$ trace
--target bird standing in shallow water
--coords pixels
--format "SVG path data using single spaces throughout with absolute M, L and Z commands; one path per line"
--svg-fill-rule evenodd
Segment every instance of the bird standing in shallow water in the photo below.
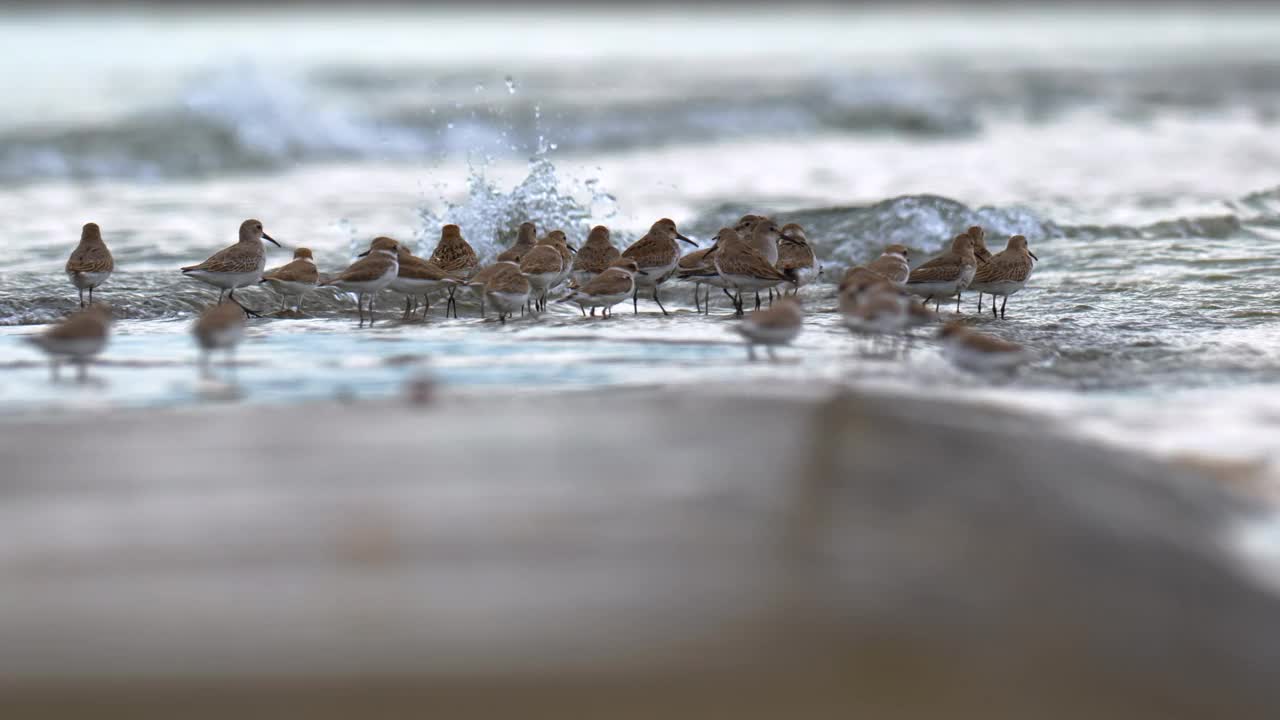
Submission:
M 754 345 L 764 345 L 771 360 L 776 360 L 775 346 L 790 344 L 799 334 L 803 326 L 803 311 L 797 298 L 783 298 L 773 307 L 752 312 L 734 329 L 747 340 L 749 360 L 756 360 Z
M 341 273 L 321 284 L 325 286 L 333 286 L 345 291 L 357 293 L 357 303 L 360 320 L 359 328 L 364 326 L 364 298 L 366 294 L 370 296 L 369 305 L 369 325 L 373 325 L 375 319 L 374 308 L 377 292 L 387 288 L 396 279 L 399 267 L 398 258 L 398 242 L 388 237 L 377 237 L 372 242 L 369 250 L 360 254 L 360 258 Z
M 636 275 L 641 273 L 636 262 L 629 258 L 619 258 L 609 267 L 581 287 L 572 292 L 564 301 L 577 303 L 582 308 L 591 307 L 593 317 L 596 307 L 603 308 L 601 317 L 610 317 L 612 306 L 631 296 L 634 290 Z
M 288 264 L 264 273 L 260 282 L 268 285 L 281 295 L 281 311 L 284 311 L 289 296 L 296 295 L 298 299 L 294 310 L 300 312 L 301 303 L 305 295 L 313 291 L 317 285 L 319 276 L 312 252 L 308 247 L 295 248 L 293 260 Z
M 114 270 L 113 258 L 102 237 L 99 226 L 95 223 L 87 223 L 82 228 L 81 239 L 65 265 L 65 273 L 79 292 L 80 308 L 86 308 L 85 290 L 89 290 L 88 304 L 93 304 L 93 291 L 108 279 Z
M 950 249 L 945 253 L 932 259 L 911 271 L 905 287 L 910 292 L 925 298 L 924 303 L 936 298 L 939 310 L 941 300 L 953 296 L 957 297 L 957 312 L 960 312 L 961 295 L 973 280 L 979 262 L 985 263 L 988 261 L 978 259 L 974 253 L 974 239 L 966 233 L 958 235 L 954 238 Z
M 669 315 L 660 301 L 658 288 L 667 280 L 678 265 L 681 253 L 677 240 L 685 242 L 696 247 L 696 242 L 678 232 L 675 222 L 667 218 L 663 218 L 654 223 L 647 234 L 623 251 L 622 256 L 635 260 L 638 267 L 645 274 L 637 276 L 636 288 L 633 292 L 633 313 L 638 314 L 638 295 L 641 288 L 652 288 L 652 296 L 664 315 Z
M 77 379 L 81 382 L 87 381 L 87 364 L 102 351 L 108 342 L 112 318 L 110 309 L 102 304 L 94 304 L 74 313 L 41 334 L 24 338 L 28 342 L 44 351 L 50 358 L 51 378 L 56 381 L 59 377 L 60 363 L 67 360 L 78 366 Z
M 210 308 L 203 313 L 193 326 L 192 331 L 201 350 L 201 375 L 207 378 L 211 376 L 211 357 L 214 351 L 226 350 L 228 366 L 234 367 L 234 352 L 236 347 L 243 338 L 245 330 L 245 320 L 243 314 L 230 304 L 219 304 Z
M 454 278 L 462 280 L 468 279 L 479 270 L 479 258 L 471 246 L 463 237 L 457 224 L 447 224 L 442 227 L 441 238 L 429 259 L 435 265 Z M 451 310 L 454 317 L 457 317 L 455 294 L 457 284 L 451 284 L 447 287 L 448 293 L 445 317 L 449 316 Z
M 900 286 L 906 283 L 910 275 L 911 270 L 909 264 L 909 249 L 899 244 L 891 244 L 885 248 L 881 255 L 866 266 L 866 269 L 883 277 L 893 283 Z
M 262 243 L 264 239 L 280 247 L 279 243 L 264 231 L 262 223 L 255 219 L 247 219 L 240 225 L 238 243 L 221 250 L 200 264 L 181 268 L 182 274 L 220 289 L 219 304 L 228 292 L 231 301 L 239 305 L 246 314 L 255 317 L 260 315 L 240 304 L 234 297 L 234 289 L 255 285 L 261 280 L 265 263 L 265 250 Z
M 995 299 L 998 295 L 1004 298 L 999 310 L 999 318 L 1004 319 L 1008 297 L 1022 290 L 1031 275 L 1039 258 L 1028 249 L 1026 236 L 1014 235 L 1008 240 L 1006 249 L 994 255 L 988 263 L 978 268 L 970 288 L 979 292 L 992 295 L 992 311 L 993 317 L 997 316 Z

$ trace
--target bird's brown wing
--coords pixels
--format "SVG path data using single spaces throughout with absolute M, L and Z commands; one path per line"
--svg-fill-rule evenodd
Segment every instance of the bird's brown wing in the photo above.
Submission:
M 68 260 L 65 267 L 66 273 L 86 273 L 107 272 L 113 270 L 113 257 L 105 245 L 95 244 L 93 245 L 84 245 L 77 247 Z
M 295 260 L 287 264 L 263 274 L 263 280 L 275 280 L 285 282 L 310 283 L 315 284 L 320 276 L 314 263 L 304 260 Z

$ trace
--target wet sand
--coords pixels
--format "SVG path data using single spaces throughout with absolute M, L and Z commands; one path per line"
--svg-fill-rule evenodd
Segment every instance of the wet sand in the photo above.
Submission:
M 441 395 L 425 406 L 398 401 L 52 415 L 4 423 L 0 438 L 0 708 L 6 716 L 115 711 L 134 717 L 275 713 L 363 717 L 372 707 L 435 710 L 448 716 L 773 717 L 1268 717 L 1280 706 L 1274 673 L 1280 653 L 1280 600 L 1262 590 L 1224 546 L 1223 535 L 1256 508 L 1196 472 L 1064 438 L 1045 421 L 984 408 L 848 393 L 812 384 L 592 391 L 517 397 Z

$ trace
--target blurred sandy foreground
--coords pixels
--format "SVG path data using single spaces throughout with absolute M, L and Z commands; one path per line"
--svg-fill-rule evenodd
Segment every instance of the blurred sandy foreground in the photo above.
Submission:
M 979 408 L 845 393 L 821 385 L 617 390 L 516 397 L 440 397 L 425 405 L 396 402 L 124 412 L 4 422 L 0 442 L 0 717 L 489 717 L 1280 718 L 1280 605 L 1223 539 L 1261 511 L 1205 477 L 1061 438 L 1041 421 Z

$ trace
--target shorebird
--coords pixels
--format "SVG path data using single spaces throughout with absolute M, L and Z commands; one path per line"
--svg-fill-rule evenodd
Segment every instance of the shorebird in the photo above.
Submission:
M 611 242 L 609 229 L 601 224 L 592 228 L 585 243 L 579 249 L 571 268 L 573 277 L 579 286 L 585 286 L 593 279 L 608 268 L 620 257 L 621 253 Z
M 960 312 L 960 301 L 962 293 L 970 284 L 975 274 L 977 265 L 980 261 L 974 256 L 974 239 L 966 233 L 955 236 L 949 251 L 925 263 L 911 271 L 905 287 L 909 292 L 924 297 L 926 302 L 936 298 L 939 309 L 941 299 L 957 296 L 957 312 Z
M 945 353 L 952 362 L 961 368 L 976 372 L 1011 371 L 1031 358 L 1030 354 L 1020 345 L 996 337 L 971 330 L 959 321 L 951 321 L 940 330 L 940 337 L 944 343 Z
M 865 275 L 854 277 L 842 290 L 839 297 L 839 309 L 845 326 L 854 331 L 891 334 L 904 330 L 912 326 L 928 323 L 935 319 L 935 315 L 901 288 L 883 278 L 869 272 Z
M 68 361 L 78 365 L 78 380 L 82 382 L 87 379 L 87 364 L 106 347 L 112 318 L 110 308 L 101 304 L 91 304 L 85 309 L 77 311 L 39 335 L 25 337 L 26 341 L 41 349 L 49 356 L 52 380 L 58 380 L 61 362 Z
M 820 265 L 803 229 L 799 224 L 790 223 L 782 227 L 781 234 L 784 239 L 777 246 L 779 256 L 774 265 L 785 275 L 792 279 L 796 291 L 814 280 L 820 274 Z
M 611 308 L 634 293 L 636 274 L 644 275 L 635 260 L 628 258 L 619 258 L 603 271 L 566 297 L 563 301 L 577 303 L 584 312 L 589 306 L 593 317 L 597 307 L 603 308 L 602 317 L 611 316 Z
M 678 263 L 681 253 L 677 239 L 697 247 L 694 241 L 678 232 L 675 222 L 667 218 L 663 218 L 654 223 L 647 234 L 623 251 L 622 256 L 635 260 L 639 269 L 645 272 L 636 276 L 636 287 L 633 293 L 633 312 L 638 314 L 638 295 L 641 288 L 652 288 L 652 297 L 659 306 L 664 315 L 668 315 L 659 298 L 658 288 L 670 277 Z
M 447 224 L 442 227 L 441 238 L 429 259 L 433 263 L 445 272 L 458 279 L 468 279 L 479 270 L 479 258 L 472 247 L 463 237 L 457 224 Z M 451 310 L 456 319 L 457 313 L 455 295 L 457 284 L 449 284 L 446 308 L 446 318 Z
M 781 239 L 781 230 L 775 222 L 766 217 L 747 215 L 738 225 L 750 225 L 750 233 L 738 231 L 739 237 L 745 241 L 747 245 L 754 249 L 772 265 L 777 266 L 779 255 L 779 243 Z M 762 303 L 757 289 L 755 309 L 759 309 Z M 768 288 L 768 296 L 771 303 L 773 298 L 773 288 Z M 754 222 L 746 222 L 750 218 L 754 218 Z
M 319 280 L 319 276 L 312 252 L 309 248 L 301 247 L 295 249 L 292 262 L 264 273 L 259 283 L 267 284 L 281 296 L 281 311 L 284 311 L 289 296 L 296 295 L 298 299 L 295 307 L 295 311 L 300 311 L 301 302 L 306 295 L 314 290 Z
M 235 348 L 243 338 L 245 330 L 245 320 L 243 314 L 230 304 L 218 304 L 204 311 L 195 323 L 192 330 L 201 351 L 200 369 L 203 377 L 211 377 L 211 357 L 214 351 L 225 350 L 228 365 L 232 367 Z
M 887 246 L 879 257 L 867 265 L 867 269 L 900 286 L 906 283 L 910 275 L 909 256 L 909 249 L 899 244 L 892 244 Z
M 790 344 L 799 334 L 803 326 L 803 311 L 797 298 L 783 298 L 773 307 L 763 310 L 756 310 L 749 315 L 734 329 L 747 340 L 749 360 L 756 360 L 755 345 L 764 345 L 771 360 L 776 360 L 774 346 Z
M 84 291 L 88 289 L 89 295 L 88 303 L 93 304 L 93 291 L 110 277 L 114 268 L 113 258 L 103 239 L 98 224 L 90 222 L 84 225 L 79 243 L 70 256 L 65 266 L 65 273 L 79 292 L 80 308 L 86 307 Z
M 993 256 L 989 262 L 978 269 L 969 289 L 992 295 L 992 311 L 993 317 L 997 316 L 995 301 L 996 296 L 1004 296 L 999 312 L 999 317 L 1003 320 L 1008 297 L 1022 290 L 1034 269 L 1038 257 L 1028 249 L 1026 238 L 1020 234 L 1009 237 L 1006 249 Z M 978 310 L 981 311 L 981 299 Z
M 736 232 L 728 228 L 724 228 L 719 233 L 717 242 L 709 254 L 720 277 L 738 291 L 734 294 L 735 314 L 740 316 L 744 313 L 742 295 L 742 291 L 756 291 L 759 304 L 758 291 L 762 289 L 771 288 L 783 282 L 792 282 L 791 278 L 786 276 L 757 251 L 740 239 Z
M 519 227 L 516 242 L 512 247 L 499 254 L 496 259 L 497 262 L 510 262 L 519 263 L 525 254 L 535 246 L 537 238 L 536 227 L 533 222 L 524 222 Z
M 427 317 L 430 308 L 429 293 L 443 287 L 448 289 L 451 297 L 453 291 L 462 278 L 446 271 L 433 261 L 420 258 L 412 255 L 405 245 L 398 245 L 397 254 L 397 274 L 388 287 L 392 291 L 406 295 L 406 303 L 403 319 L 409 318 L 418 296 L 422 296 L 424 303 L 423 320 Z M 448 318 L 448 304 L 445 311 Z
M 548 289 L 558 280 L 565 268 L 565 263 L 555 244 L 545 244 L 541 242 L 523 256 L 519 264 L 520 272 L 524 274 L 531 288 L 530 296 L 534 301 L 534 310 L 539 311 L 543 309 Z
M 265 251 L 262 243 L 264 239 L 280 247 L 279 243 L 264 232 L 262 223 L 255 219 L 247 219 L 240 225 L 238 242 L 216 253 L 200 264 L 181 268 L 183 274 L 220 289 L 219 304 L 229 291 L 231 300 L 249 315 L 258 316 L 234 299 L 234 289 L 257 284 L 261 279 L 265 263 Z
M 521 273 L 519 265 L 506 261 L 495 264 L 495 269 L 484 284 L 484 293 L 488 300 L 499 312 L 501 322 L 505 324 L 506 318 L 511 315 L 518 309 L 523 310 L 529 300 L 531 288 L 530 281 Z
M 360 259 L 349 266 L 346 270 L 324 282 L 322 286 L 334 286 L 344 291 L 357 293 L 357 303 L 360 320 L 359 328 L 364 326 L 363 301 L 366 294 L 370 295 L 369 308 L 369 323 L 371 327 L 374 322 L 374 306 L 377 293 L 390 286 L 397 276 L 399 267 L 398 258 L 398 242 L 388 237 L 377 237 L 372 241 L 370 249 L 359 255 Z
M 892 286 L 891 282 L 882 275 L 872 271 L 865 266 L 858 265 L 847 269 L 838 287 L 840 294 L 850 291 L 856 294 L 861 292 L 869 286 L 879 284 Z
M 566 234 L 560 230 L 554 230 L 549 232 L 538 241 L 538 245 L 547 245 L 555 248 L 561 257 L 562 269 L 559 275 L 553 280 L 547 290 L 554 289 L 567 280 L 571 274 L 574 258 L 577 249 L 569 245 Z M 545 310 L 545 297 L 543 305 Z
M 486 304 L 484 291 L 484 287 L 487 282 L 492 276 L 503 268 L 503 264 L 511 261 L 500 261 L 495 263 L 481 268 L 467 281 L 462 284 L 477 297 L 480 307 L 480 314 L 482 318 L 485 317 Z M 510 263 L 516 265 L 518 270 L 518 263 Z

